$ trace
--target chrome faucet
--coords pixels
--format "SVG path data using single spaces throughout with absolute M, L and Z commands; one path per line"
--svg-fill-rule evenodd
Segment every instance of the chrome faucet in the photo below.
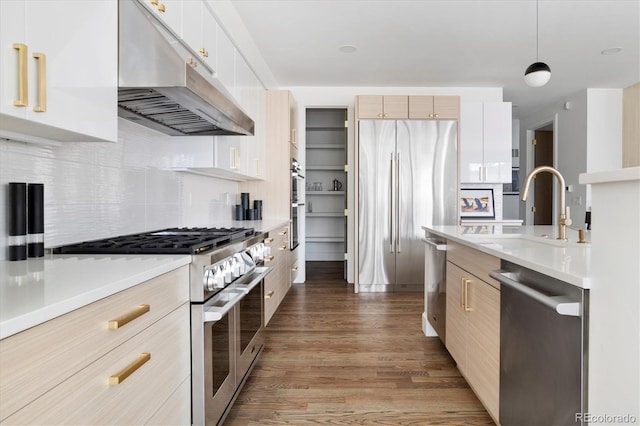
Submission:
M 558 180 L 560 188 L 559 195 L 559 209 L 560 209 L 558 225 L 558 240 L 567 240 L 566 235 L 566 228 L 571 225 L 572 222 L 569 216 L 568 210 L 570 209 L 565 205 L 566 187 L 565 180 L 559 171 L 549 166 L 541 166 L 532 170 L 528 175 L 526 179 L 522 194 L 522 201 L 526 201 L 530 184 L 534 177 L 536 175 L 541 172 L 548 172 L 554 175 Z

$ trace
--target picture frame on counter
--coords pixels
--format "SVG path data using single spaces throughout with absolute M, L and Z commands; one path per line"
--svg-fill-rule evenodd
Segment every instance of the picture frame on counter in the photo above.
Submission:
M 472 188 L 468 189 L 460 189 L 460 197 L 459 201 L 460 217 L 464 219 L 472 218 L 495 219 L 495 209 L 493 189 L 491 188 Z

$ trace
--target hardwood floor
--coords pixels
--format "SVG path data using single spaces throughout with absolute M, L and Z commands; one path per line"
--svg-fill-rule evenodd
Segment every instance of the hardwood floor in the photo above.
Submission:
M 419 293 L 353 293 L 353 288 L 343 280 L 341 267 L 320 261 L 320 265 L 307 265 L 307 283 L 294 284 L 265 330 L 266 343 L 264 351 L 225 421 L 225 425 L 313 424 L 410 425 L 477 425 L 494 423 L 456 368 L 455 364 L 438 338 L 426 338 L 421 331 L 421 315 L 423 311 L 423 295 Z

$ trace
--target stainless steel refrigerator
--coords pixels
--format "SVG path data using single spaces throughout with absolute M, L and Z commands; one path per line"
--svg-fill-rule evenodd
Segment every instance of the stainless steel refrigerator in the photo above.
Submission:
M 358 258 L 358 291 L 366 292 L 424 291 L 424 274 L 425 254 L 422 239 L 424 235 L 423 225 L 455 225 L 458 219 L 457 199 L 458 187 L 457 156 L 457 121 L 421 120 L 359 120 L 359 142 Z

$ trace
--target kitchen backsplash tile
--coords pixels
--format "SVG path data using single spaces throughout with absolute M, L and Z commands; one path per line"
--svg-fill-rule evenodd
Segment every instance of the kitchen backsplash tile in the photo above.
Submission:
M 0 140 L 0 207 L 3 218 L 7 209 L 7 183 L 12 181 L 45 183 L 45 246 L 50 247 L 87 240 L 177 226 L 214 226 L 218 223 L 226 223 L 232 219 L 232 208 L 238 196 L 238 182 L 216 178 L 170 171 L 173 146 L 169 137 L 120 119 L 118 143 L 64 143 L 58 146 L 37 145 L 5 140 Z M 4 219 L 0 223 L 0 259 L 6 259 L 7 223 Z

